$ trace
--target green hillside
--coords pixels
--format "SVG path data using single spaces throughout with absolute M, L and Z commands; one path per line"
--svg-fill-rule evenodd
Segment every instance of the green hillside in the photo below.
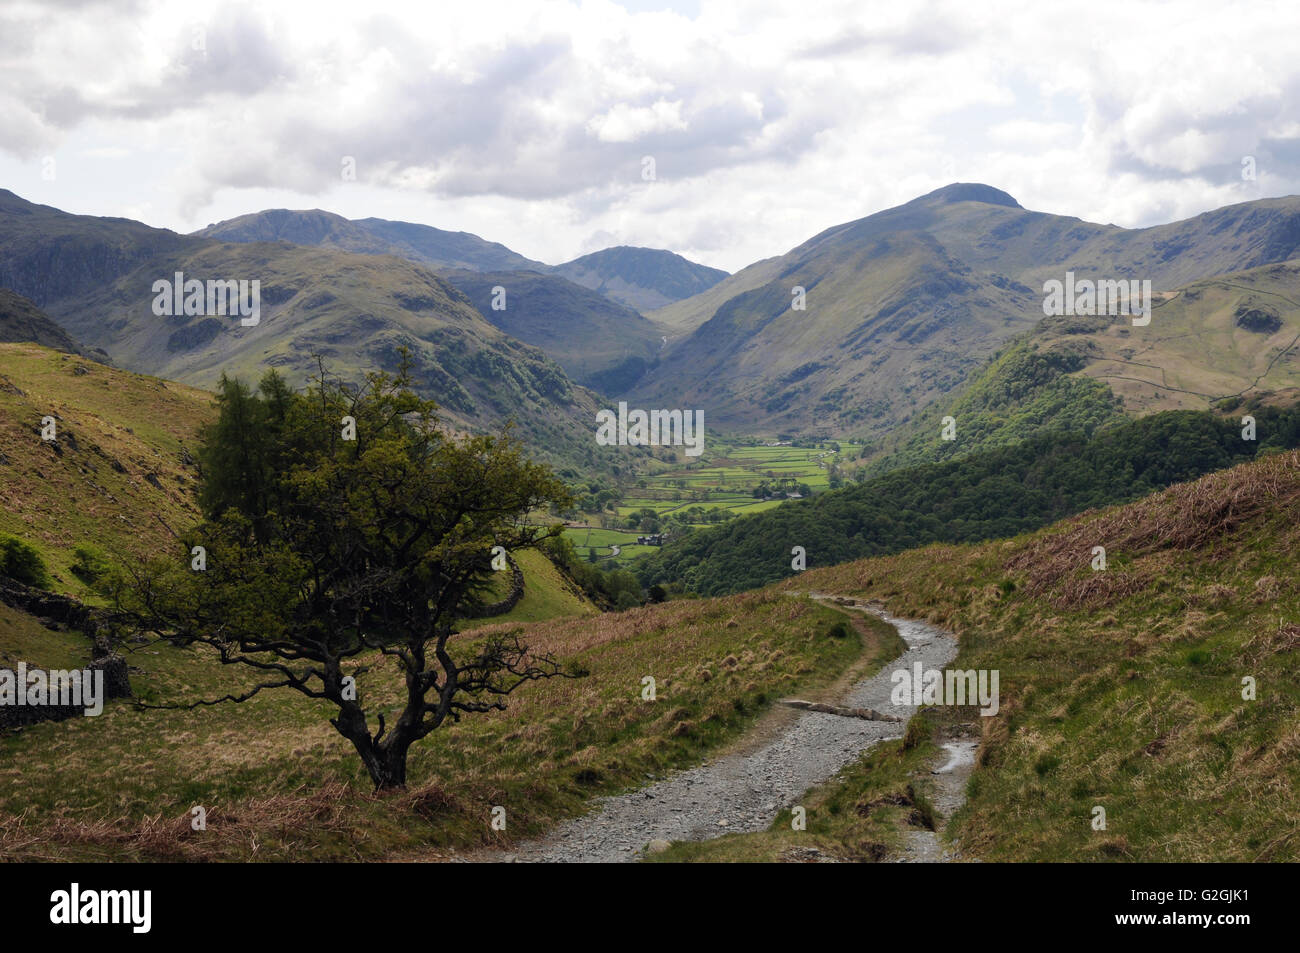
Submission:
M 1091 508 L 1134 500 L 1152 491 L 1267 454 L 1300 446 L 1300 406 L 1284 410 L 1257 408 L 1257 440 L 1243 440 L 1239 419 L 1210 412 L 1170 411 L 1104 428 L 1092 436 L 1057 430 L 1005 446 L 938 463 L 896 469 L 851 487 L 818 495 L 673 540 L 638 566 L 645 584 L 678 582 L 703 595 L 718 595 L 758 587 L 794 574 L 791 547 L 805 547 L 808 567 L 821 567 L 871 555 L 882 555 L 935 542 L 965 542 L 1013 536 Z
M 1300 624 L 1300 593 L 1293 558 L 1300 541 L 1300 454 L 1289 451 L 1182 484 L 1130 505 L 1088 513 L 1016 540 L 973 546 L 938 546 L 811 571 L 782 585 L 882 600 L 894 614 L 930 620 L 957 632 L 961 651 L 951 668 L 1000 671 L 1000 711 L 992 718 L 973 717 L 983 734 L 967 802 L 948 827 L 966 856 L 992 861 L 1293 862 L 1300 858 L 1296 788 L 1300 781 Z M 870 754 L 829 796 L 850 808 L 809 828 L 833 852 L 856 846 L 871 822 L 853 808 L 853 791 L 869 786 L 873 765 L 889 788 L 903 752 L 896 745 Z M 1092 548 L 1105 545 L 1110 565 L 1103 572 L 1091 569 Z M 1097 806 L 1106 810 L 1106 829 L 1092 829 Z
M 73 573 L 77 547 L 90 546 L 111 558 L 131 559 L 154 555 L 176 544 L 174 537 L 197 519 L 194 452 L 199 427 L 213 417 L 212 395 L 174 382 L 137 375 L 32 344 L 0 344 L 0 521 L 0 535 L 16 536 L 39 550 L 53 576 L 55 590 L 85 598 L 90 592 L 88 580 Z M 56 441 L 41 440 L 42 419 L 55 416 Z
M 37 549 L 52 574 L 54 590 L 84 599 L 95 597 L 88 578 L 73 571 L 82 564 L 76 549 L 87 546 L 110 562 L 152 557 L 177 545 L 175 537 L 199 519 L 195 495 L 200 427 L 215 418 L 212 394 L 173 382 L 142 376 L 32 344 L 0 344 L 0 528 L 0 537 L 15 536 Z M 475 623 L 522 622 L 593 613 L 595 607 L 542 555 L 527 551 L 518 556 L 525 578 L 525 596 L 509 614 Z M 56 416 L 56 442 L 40 440 L 41 419 Z
M 1165 410 L 1204 410 L 1214 407 L 1246 413 L 1261 405 L 1287 405 L 1300 396 L 1300 261 L 1289 261 L 1204 280 L 1165 295 L 1154 309 L 1150 326 L 1132 326 L 1126 319 L 1101 317 L 1049 317 L 1009 344 L 963 386 L 875 445 L 870 472 L 954 458 L 1060 429 L 1087 434 L 1108 423 Z M 943 440 L 941 419 L 950 414 L 956 422 L 956 440 Z
M 566 578 L 547 557 L 538 551 L 528 550 L 517 553 L 514 557 L 525 577 L 524 597 L 507 613 L 487 618 L 461 621 L 460 628 L 464 630 L 506 623 L 528 623 L 560 618 L 597 615 L 599 611 L 581 590 Z M 500 580 L 485 600 L 504 599 L 509 593 L 508 573 L 502 571 Z

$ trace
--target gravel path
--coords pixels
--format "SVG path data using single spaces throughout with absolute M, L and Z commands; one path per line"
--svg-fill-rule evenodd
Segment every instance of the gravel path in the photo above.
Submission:
M 749 832 L 767 829 L 778 814 L 797 804 L 805 791 L 826 780 L 879 741 L 901 737 L 904 725 L 806 711 L 787 724 L 774 739 L 751 751 L 738 750 L 631 793 L 602 799 L 591 813 L 564 823 L 546 839 L 519 844 L 510 852 L 493 852 L 478 859 L 553 862 L 612 862 L 636 860 L 649 840 L 703 840 L 733 832 Z M 890 701 L 892 672 L 920 662 L 925 669 L 942 668 L 956 656 L 957 645 L 951 634 L 923 622 L 896 618 L 874 607 L 855 605 L 842 608 L 871 612 L 893 625 L 910 648 L 876 675 L 854 684 L 838 704 L 872 709 L 908 719 L 915 710 L 914 706 L 894 706 Z M 825 601 L 833 597 L 811 592 L 812 597 Z

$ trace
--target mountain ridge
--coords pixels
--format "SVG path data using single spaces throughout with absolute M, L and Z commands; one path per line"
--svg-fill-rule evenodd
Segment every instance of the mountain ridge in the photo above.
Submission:
M 878 439 L 956 387 L 1005 341 L 1042 320 L 1042 282 L 1073 270 L 1082 276 L 1150 278 L 1157 289 L 1176 287 L 1201 278 L 1265 265 L 1300 255 L 1300 196 L 1240 203 L 1177 222 L 1132 230 L 1026 210 L 1005 191 L 974 183 L 955 183 L 890 209 L 825 229 L 781 256 L 754 263 L 701 294 L 650 313 L 649 317 L 676 333 L 664 355 L 630 390 L 631 397 L 650 405 L 672 398 L 704 406 L 718 427 L 748 434 L 800 433 Z

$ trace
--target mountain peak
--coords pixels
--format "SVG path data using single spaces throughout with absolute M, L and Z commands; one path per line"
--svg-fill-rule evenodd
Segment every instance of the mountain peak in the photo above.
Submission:
M 553 272 L 639 311 L 652 310 L 703 292 L 728 277 L 727 272 L 693 262 L 671 251 L 637 246 L 620 245 L 606 248 L 556 266 Z
M 934 204 L 949 204 L 966 201 L 972 201 L 1021 209 L 1022 207 L 1009 193 L 988 185 L 977 183 L 953 183 L 925 195 L 916 200 Z

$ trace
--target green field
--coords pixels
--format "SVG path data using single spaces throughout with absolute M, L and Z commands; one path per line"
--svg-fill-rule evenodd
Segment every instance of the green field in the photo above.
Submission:
M 648 510 L 653 511 L 662 531 L 666 517 L 684 517 L 687 524 L 697 528 L 711 525 L 718 510 L 737 517 L 780 506 L 793 491 L 805 496 L 829 490 L 832 467 L 856 460 L 863 446 L 845 442 L 829 442 L 807 447 L 780 446 L 725 440 L 714 443 L 701 458 L 668 465 L 644 475 L 623 489 L 623 495 L 602 513 L 587 513 L 581 524 L 565 531 L 583 558 L 592 553 L 607 564 L 625 564 L 655 547 L 638 546 L 637 536 L 657 529 L 630 528 L 627 520 Z M 766 483 L 770 491 L 763 497 L 755 496 L 755 490 Z M 617 522 L 618 528 L 598 529 L 602 522 L 608 527 Z

